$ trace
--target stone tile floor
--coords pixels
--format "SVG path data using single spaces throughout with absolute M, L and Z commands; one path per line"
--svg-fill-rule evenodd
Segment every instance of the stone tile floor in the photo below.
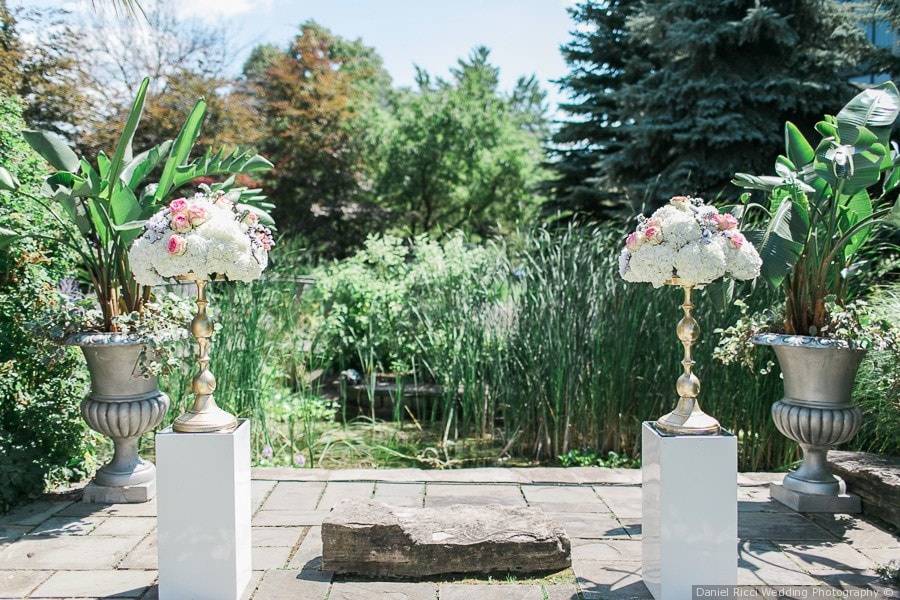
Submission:
M 640 471 L 590 468 L 474 469 L 443 472 L 411 469 L 375 470 L 255 469 L 253 485 L 253 577 L 244 598 L 320 600 L 549 600 L 651 598 L 641 579 Z M 320 570 L 321 522 L 331 507 L 347 497 L 368 497 L 402 506 L 447 506 L 454 503 L 492 503 L 539 506 L 558 519 L 572 540 L 573 569 L 539 578 L 454 578 L 425 582 L 368 581 L 336 576 Z M 95 505 L 78 502 L 77 492 L 38 500 L 0 518 L 0 598 L 156 598 L 155 502 L 135 505 Z M 835 588 L 878 588 L 875 566 L 900 557 L 900 540 L 887 530 L 860 517 L 796 514 L 768 499 L 767 483 L 782 476 L 773 474 L 740 474 L 739 479 L 739 584 L 750 586 L 801 584 Z

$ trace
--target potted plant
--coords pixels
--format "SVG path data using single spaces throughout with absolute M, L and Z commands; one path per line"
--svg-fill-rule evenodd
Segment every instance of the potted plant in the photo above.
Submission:
M 153 497 L 155 466 L 137 455 L 137 439 L 160 423 L 170 401 L 158 388 L 157 373 L 166 360 L 163 341 L 183 332 L 183 326 L 190 314 L 170 294 L 154 299 L 150 288 L 135 281 L 127 254 L 130 244 L 140 234 L 147 219 L 195 178 L 222 175 L 231 176 L 213 189 L 227 192 L 232 201 L 256 205 L 255 211 L 265 215 L 264 209 L 270 208 L 257 191 L 233 187 L 234 174 L 259 172 L 273 165 L 251 150 L 208 152 L 198 159 L 189 159 L 206 113 L 206 102 L 198 100 L 175 140 L 169 140 L 134 155 L 131 143 L 140 120 L 150 80 L 143 79 L 111 157 L 100 151 L 94 162 L 78 157 L 59 135 L 42 131 L 24 131 L 25 140 L 56 170 L 45 181 L 42 197 L 32 198 L 59 222 L 64 236 L 49 241 L 66 245 L 77 257 L 85 281 L 92 293 L 89 297 L 65 296 L 66 305 L 42 325 L 59 341 L 82 347 L 91 377 L 91 392 L 82 405 L 82 414 L 90 427 L 113 439 L 116 452 L 111 462 L 99 469 L 85 497 L 98 501 L 144 501 Z M 11 174 L 0 166 L 0 190 L 22 193 Z M 0 244 L 21 237 L 11 231 L 0 231 Z M 147 178 L 161 165 L 161 175 L 157 183 L 147 183 Z
M 785 123 L 785 154 L 777 157 L 774 177 L 736 173 L 733 183 L 742 188 L 765 192 L 764 204 L 752 202 L 748 192 L 742 196 L 745 224 L 754 212 L 762 212 L 761 227 L 743 232 L 757 247 L 763 260 L 762 277 L 772 286 L 783 291 L 784 302 L 769 314 L 745 319 L 726 331 L 717 356 L 729 362 L 754 344 L 773 346 L 784 377 L 784 398 L 773 405 L 772 416 L 779 431 L 802 446 L 803 464 L 786 476 L 781 487 L 772 488 L 777 498 L 797 507 L 802 495 L 827 496 L 805 506 L 832 507 L 845 487 L 827 466 L 827 449 L 850 440 L 861 426 L 862 414 L 850 398 L 856 373 L 866 349 L 896 347 L 896 335 L 887 324 L 868 321 L 861 304 L 848 298 L 848 281 L 865 266 L 859 255 L 877 226 L 900 223 L 900 205 L 896 200 L 900 182 L 900 156 L 889 138 L 900 110 L 900 93 L 891 81 L 860 92 L 834 116 L 827 116 L 814 127 L 821 137 L 815 149 L 792 122 Z

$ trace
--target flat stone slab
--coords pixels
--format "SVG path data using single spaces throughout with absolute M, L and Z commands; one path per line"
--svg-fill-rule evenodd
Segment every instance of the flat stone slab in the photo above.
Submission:
M 437 574 L 509 572 L 525 573 L 558 571 L 570 567 L 570 542 L 565 532 L 539 508 L 502 506 L 496 504 L 480 505 L 457 504 L 436 508 L 394 507 L 370 500 L 346 500 L 334 508 L 322 525 L 323 570 L 389 578 L 410 577 L 418 578 Z
M 784 487 L 781 482 L 770 484 L 770 490 L 771 498 L 783 504 L 796 512 L 811 513 L 852 514 L 861 512 L 861 503 L 859 495 L 845 493 L 834 496 L 807 494 L 797 492 Z
M 860 452 L 831 451 L 828 458 L 835 474 L 844 479 L 848 489 L 862 497 L 862 509 L 864 514 L 872 515 L 900 528 L 900 457 L 893 457 Z
M 156 479 L 146 483 L 132 486 L 112 487 L 98 485 L 93 482 L 86 485 L 83 491 L 82 501 L 86 503 L 109 504 L 143 503 L 152 500 L 156 494 Z

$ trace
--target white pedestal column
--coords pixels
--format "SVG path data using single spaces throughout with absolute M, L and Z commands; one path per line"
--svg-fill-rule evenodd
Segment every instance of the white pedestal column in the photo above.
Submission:
M 156 435 L 158 519 L 159 595 L 161 600 L 238 600 L 249 582 L 251 569 L 250 422 L 243 419 L 234 431 L 221 433 L 175 433 L 167 429 Z
M 643 507 L 642 534 L 643 580 L 656 600 L 681 600 L 694 597 L 691 592 L 692 585 L 737 585 L 737 439 L 732 435 L 700 436 L 672 436 L 661 434 L 648 422 L 642 424 L 642 501 Z

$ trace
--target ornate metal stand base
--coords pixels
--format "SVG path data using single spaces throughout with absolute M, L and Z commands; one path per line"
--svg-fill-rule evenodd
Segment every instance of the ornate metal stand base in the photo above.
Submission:
M 694 363 L 691 350 L 693 345 L 699 338 L 699 327 L 692 315 L 692 286 L 684 285 L 676 278 L 669 283 L 681 286 L 684 292 L 684 300 L 681 306 L 685 316 L 679 321 L 676 330 L 677 336 L 684 348 L 684 356 L 682 362 L 684 373 L 677 379 L 676 388 L 679 395 L 679 400 L 674 410 L 658 419 L 655 425 L 663 432 L 678 435 L 717 435 L 722 428 L 717 420 L 703 412 L 698 399 L 700 391 L 700 381 L 692 371 Z
M 178 417 L 173 424 L 173 430 L 178 432 L 191 433 L 225 432 L 230 431 L 237 427 L 238 422 L 235 416 L 216 406 L 201 412 L 188 411 Z

